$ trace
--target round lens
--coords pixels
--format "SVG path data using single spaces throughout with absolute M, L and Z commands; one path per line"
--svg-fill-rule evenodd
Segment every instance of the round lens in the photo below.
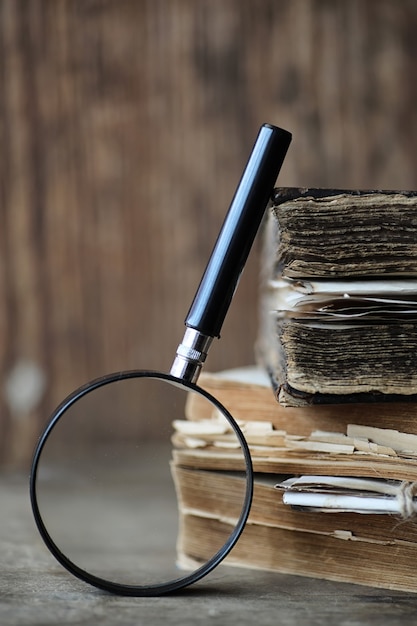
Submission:
M 61 564 L 81 579 L 107 590 L 128 595 L 154 595 L 174 590 L 196 581 L 213 569 L 229 552 L 240 535 L 248 515 L 252 496 L 252 471 L 249 453 L 244 438 L 230 414 L 212 396 L 190 383 L 185 383 L 169 375 L 152 372 L 127 372 L 106 377 L 78 390 L 59 407 L 45 430 L 35 452 L 31 477 L 31 499 L 36 522 L 46 544 Z M 216 531 L 202 547 L 198 521 L 209 516 L 217 520 Z

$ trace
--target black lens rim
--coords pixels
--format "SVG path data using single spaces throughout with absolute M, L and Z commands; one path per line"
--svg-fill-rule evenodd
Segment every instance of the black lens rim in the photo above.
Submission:
M 228 410 L 213 396 L 208 392 L 195 384 L 175 377 L 170 374 L 149 370 L 129 370 L 110 374 L 93 380 L 74 391 L 55 410 L 40 437 L 35 449 L 31 466 L 30 481 L 30 499 L 35 522 L 39 532 L 48 549 L 60 564 L 76 577 L 93 586 L 113 594 L 136 597 L 157 596 L 173 592 L 186 587 L 200 580 L 216 568 L 230 552 L 237 542 L 242 533 L 249 515 L 253 497 L 253 468 L 249 448 L 245 438 L 240 428 Z M 79 567 L 63 554 L 50 535 L 42 518 L 38 502 L 36 482 L 42 451 L 53 429 L 59 420 L 72 405 L 87 394 L 99 388 L 112 383 L 127 379 L 144 377 L 160 379 L 182 386 L 202 395 L 216 407 L 225 417 L 237 436 L 244 456 L 246 472 L 246 491 L 241 513 L 237 523 L 234 529 L 223 546 L 204 564 L 190 574 L 165 582 L 148 585 L 132 585 L 113 582 L 90 573 Z

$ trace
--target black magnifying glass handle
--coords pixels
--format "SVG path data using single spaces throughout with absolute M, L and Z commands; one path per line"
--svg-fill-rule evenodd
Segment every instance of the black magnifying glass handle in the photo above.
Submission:
M 292 135 L 287 131 L 269 124 L 263 124 L 260 130 L 209 260 L 193 301 L 185 321 L 187 328 L 182 341 L 178 347 L 176 356 L 171 369 L 171 374 L 183 380 L 196 382 L 213 338 L 218 337 L 238 282 L 274 187 L 277 178 L 291 141 Z

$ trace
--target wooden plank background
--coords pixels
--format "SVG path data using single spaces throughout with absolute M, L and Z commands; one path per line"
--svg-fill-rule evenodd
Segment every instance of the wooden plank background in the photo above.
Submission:
M 0 458 L 3 463 L 26 464 L 40 429 L 53 407 L 72 389 L 91 378 L 117 369 L 148 368 L 168 370 L 183 329 L 183 321 L 260 123 L 271 122 L 293 131 L 294 139 L 280 178 L 281 185 L 417 189 L 416 51 L 417 2 L 409 0 L 175 0 L 0 0 Z M 252 363 L 257 324 L 258 242 L 247 266 L 223 330 L 223 338 L 212 347 L 206 368 L 213 370 Z

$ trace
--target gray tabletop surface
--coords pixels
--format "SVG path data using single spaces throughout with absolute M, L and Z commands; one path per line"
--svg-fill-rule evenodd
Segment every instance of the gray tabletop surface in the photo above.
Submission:
M 29 501 L 27 476 L 4 472 L 0 476 L 0 625 L 82 625 L 93 624 L 108 625 L 153 624 L 220 624 L 301 625 L 325 625 L 354 626 L 361 624 L 377 624 L 388 625 L 417 623 L 417 595 L 292 576 L 220 566 L 206 578 L 192 586 L 175 594 L 161 597 L 135 598 L 111 595 L 88 585 L 72 576 L 57 563 L 42 543 L 33 520 Z

